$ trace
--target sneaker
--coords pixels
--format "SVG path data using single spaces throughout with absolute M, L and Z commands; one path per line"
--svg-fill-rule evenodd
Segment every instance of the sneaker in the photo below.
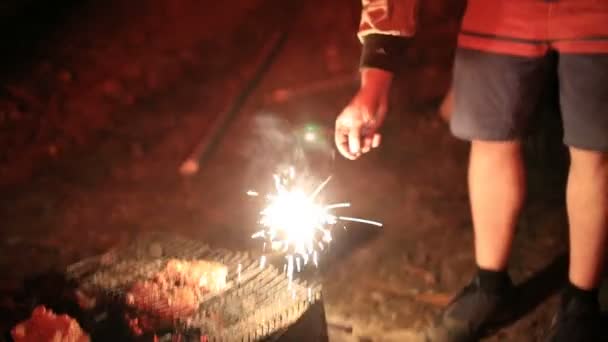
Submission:
M 481 288 L 480 284 L 479 277 L 475 277 L 472 282 L 463 289 L 448 306 L 437 324 L 427 331 L 426 342 L 462 342 L 477 341 L 485 331 L 493 325 L 506 321 L 515 310 L 510 305 L 514 296 L 514 287 L 509 279 L 508 286 L 499 293 L 491 293 Z
M 573 298 L 562 304 L 552 323 L 547 341 L 550 342 L 604 342 L 608 341 L 608 331 L 604 332 L 604 336 L 602 336 L 601 317 L 599 306 L 583 302 L 577 298 Z

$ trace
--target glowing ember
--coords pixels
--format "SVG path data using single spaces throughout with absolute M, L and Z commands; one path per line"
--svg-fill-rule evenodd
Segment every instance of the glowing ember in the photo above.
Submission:
M 267 195 L 268 204 L 261 212 L 260 223 L 262 229 L 253 234 L 251 238 L 261 238 L 268 242 L 272 250 L 285 253 L 287 277 L 292 280 L 294 270 L 299 272 L 301 268 L 300 257 L 305 266 L 311 258 L 314 265 L 318 266 L 319 251 L 323 251 L 332 240 L 331 228 L 339 221 L 352 221 L 379 226 L 383 226 L 379 222 L 344 216 L 337 216 L 332 213 L 333 209 L 349 207 L 351 203 L 339 203 L 324 205 L 318 197 L 321 192 L 330 180 L 330 176 L 309 194 L 296 186 L 292 188 L 288 185 L 295 182 L 295 170 L 291 167 L 286 177 L 282 177 L 278 175 L 274 176 L 276 193 Z M 251 190 L 246 193 L 250 196 L 258 196 L 257 192 Z M 267 262 L 263 255 L 259 264 L 263 265 Z

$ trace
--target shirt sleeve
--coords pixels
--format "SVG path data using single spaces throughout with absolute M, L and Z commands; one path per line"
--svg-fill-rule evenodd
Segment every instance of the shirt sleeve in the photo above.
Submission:
M 413 36 L 416 31 L 419 0 L 362 0 L 362 10 L 361 19 L 359 27 L 358 36 L 363 45 L 363 49 L 361 57 L 361 67 L 370 67 L 383 69 L 389 71 L 395 71 L 399 63 L 401 57 L 408 43 L 407 37 Z

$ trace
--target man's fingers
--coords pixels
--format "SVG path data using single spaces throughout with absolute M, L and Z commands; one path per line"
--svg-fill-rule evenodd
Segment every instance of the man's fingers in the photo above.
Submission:
M 363 137 L 363 141 L 362 152 L 365 153 L 369 152 L 372 148 L 372 144 L 373 140 L 372 137 L 368 136 Z
M 338 117 L 335 124 L 335 129 L 334 133 L 335 137 L 335 143 L 338 150 L 341 155 L 348 159 L 354 159 L 354 156 L 350 152 L 348 142 L 348 133 L 350 129 L 350 121 L 348 121 L 344 118 L 348 118 L 353 115 L 350 112 L 351 108 L 347 106 Z
M 372 139 L 371 147 L 374 148 L 376 148 L 380 146 L 381 142 L 381 135 L 379 133 L 375 133 Z
M 348 134 L 343 131 L 343 130 L 336 128 L 335 133 L 335 143 L 338 150 L 341 155 L 348 159 L 354 160 L 356 157 L 350 153 L 348 143 Z
M 360 154 L 361 152 L 361 127 L 359 124 L 355 124 L 350 129 L 348 135 L 348 143 L 349 149 L 351 154 L 356 155 Z

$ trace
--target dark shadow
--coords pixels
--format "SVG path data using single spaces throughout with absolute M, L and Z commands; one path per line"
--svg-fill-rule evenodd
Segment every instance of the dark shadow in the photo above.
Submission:
M 329 268 L 355 252 L 359 249 L 372 242 L 379 237 L 383 230 L 370 227 L 369 225 L 352 222 L 348 222 L 347 228 L 343 229 L 339 223 L 332 232 L 333 240 L 338 242 L 331 244 L 320 265 L 322 271 Z
M 565 253 L 556 257 L 549 265 L 521 284 L 516 287 L 517 295 L 517 306 L 514 313 L 507 319 L 496 325 L 488 329 L 487 336 L 499 329 L 507 326 L 524 317 L 545 301 L 551 296 L 560 291 L 566 283 L 567 279 L 568 261 L 568 255 Z M 604 312 L 602 315 L 604 323 L 608 323 L 608 312 Z
M 554 259 L 550 264 L 523 283 L 517 286 L 518 302 L 519 304 L 516 310 L 515 315 L 510 322 L 517 320 L 529 313 L 549 297 L 559 291 L 565 284 L 567 278 L 568 260 L 567 254 L 561 254 Z
M 269 342 L 281 342 L 304 341 L 329 342 L 327 324 L 326 321 L 323 300 L 319 300 L 314 304 L 291 326 L 286 331 L 264 341 Z
M 539 305 L 562 288 L 567 278 L 568 260 L 567 254 L 561 254 L 543 269 L 521 284 L 516 287 L 516 299 L 517 305 L 514 312 L 510 313 L 499 323 L 494 324 L 488 327 L 481 337 L 490 336 L 500 329 L 508 326 L 522 318 L 526 315 L 531 312 Z
M 3 52 L 0 56 L 0 79 L 20 75 L 23 71 L 31 68 L 31 63 L 36 60 L 40 53 L 41 44 L 51 36 L 78 7 L 84 5 L 84 1 L 67 0 L 53 1 L 43 1 L 30 0 L 21 2 L 13 1 L 3 5 L 8 10 L 0 15 L 0 36 L 3 42 Z

